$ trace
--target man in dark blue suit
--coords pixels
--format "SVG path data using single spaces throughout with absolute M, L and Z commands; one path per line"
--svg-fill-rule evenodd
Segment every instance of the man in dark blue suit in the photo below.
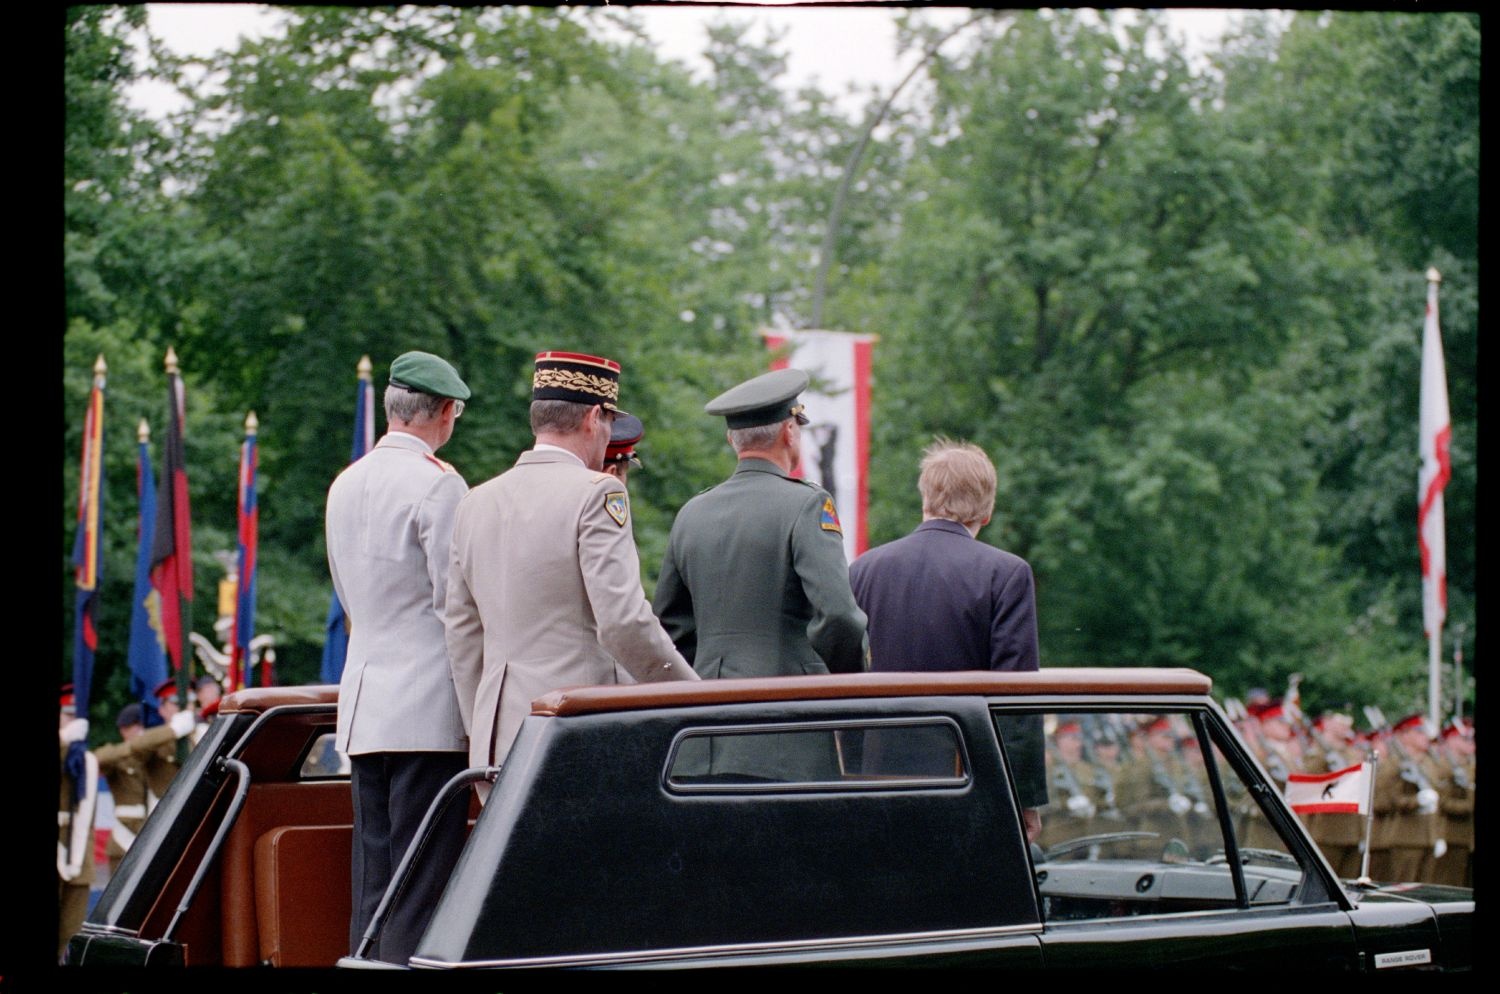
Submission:
M 923 523 L 907 536 L 866 552 L 850 567 L 850 581 L 856 601 L 867 616 L 872 671 L 933 671 L 966 670 L 1034 671 L 1040 667 L 1033 576 L 1029 564 L 1020 557 L 976 540 L 978 531 L 992 519 L 997 480 L 994 466 L 978 446 L 939 439 L 924 452 L 918 486 L 923 500 Z M 1046 804 L 1044 772 L 1041 768 L 1040 731 L 1011 734 L 1004 730 L 1024 808 Z M 1034 811 L 1027 811 L 1028 832 L 1041 827 Z

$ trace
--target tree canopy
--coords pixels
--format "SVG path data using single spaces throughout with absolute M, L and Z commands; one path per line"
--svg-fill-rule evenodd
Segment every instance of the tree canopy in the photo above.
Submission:
M 935 434 L 966 438 L 987 449 L 1001 473 L 996 519 L 980 537 L 1026 557 L 1036 570 L 1043 665 L 1189 665 L 1210 673 L 1225 696 L 1303 672 L 1306 704 L 1416 709 L 1426 686 L 1416 542 L 1417 386 L 1426 267 L 1442 270 L 1442 324 L 1453 418 L 1453 478 L 1447 492 L 1449 623 L 1474 637 L 1479 19 L 1471 13 L 1245 13 L 1204 64 L 1189 59 L 1160 16 L 1058 9 L 981 17 L 942 47 L 864 149 L 834 245 L 823 326 L 876 334 L 870 534 L 878 545 L 917 523 L 916 462 Z M 475 394 L 445 453 L 473 485 L 505 469 L 530 442 L 525 415 L 533 353 L 571 347 L 621 359 L 628 407 L 644 419 L 649 470 L 631 476 L 636 535 L 649 591 L 677 508 L 728 473 L 734 459 L 703 402 L 766 365 L 760 327 L 806 327 L 825 226 L 846 163 L 865 127 L 817 87 L 788 91 L 781 39 L 726 19 L 710 31 L 706 79 L 655 55 L 628 8 L 286 8 L 285 29 L 202 60 L 171 56 L 150 34 L 141 7 L 78 6 L 65 16 L 64 492 L 77 492 L 76 455 L 93 356 L 106 354 L 107 530 L 95 725 L 123 702 L 125 640 L 135 545 L 135 428 L 164 423 L 166 347 L 179 354 L 188 394 L 187 446 L 199 604 L 214 604 L 215 552 L 233 548 L 237 440 L 247 409 L 261 420 L 259 630 L 275 633 L 283 681 L 315 681 L 329 588 L 321 528 L 325 489 L 348 458 L 356 362 L 370 355 L 378 389 L 395 354 L 423 348 L 451 358 Z M 187 108 L 152 121 L 124 103 L 123 86 L 140 75 L 177 84 Z M 932 42 L 936 35 L 916 10 L 901 15 L 903 39 Z M 64 591 L 71 585 L 72 507 L 64 507 Z M 71 594 L 65 593 L 65 648 L 72 644 Z

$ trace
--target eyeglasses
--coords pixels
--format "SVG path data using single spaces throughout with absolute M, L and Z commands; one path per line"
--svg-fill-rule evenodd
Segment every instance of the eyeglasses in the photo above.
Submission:
M 465 408 L 465 401 L 453 397 L 453 416 L 456 420 L 461 416 Z

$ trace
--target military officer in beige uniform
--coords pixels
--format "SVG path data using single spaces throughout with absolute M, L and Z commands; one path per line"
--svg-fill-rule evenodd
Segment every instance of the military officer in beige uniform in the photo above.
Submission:
M 1474 814 L 1477 783 L 1476 778 L 1474 732 L 1473 726 L 1456 719 L 1444 727 L 1441 738 L 1445 762 L 1445 776 L 1437 786 L 1440 794 L 1440 811 L 1443 817 L 1443 836 L 1448 847 L 1445 854 L 1435 859 L 1430 882 L 1459 886 L 1473 887 L 1472 862 L 1474 842 Z
M 434 454 L 449 440 L 471 392 L 452 365 L 436 355 L 413 350 L 392 361 L 383 401 L 389 430 L 369 452 L 342 471 L 329 490 L 326 511 L 327 554 L 335 590 L 349 618 L 350 638 L 339 690 L 336 748 L 350 757 L 353 808 L 351 952 L 357 950 L 393 874 L 442 784 L 466 767 L 466 742 L 445 648 L 442 615 L 446 594 L 447 563 L 454 511 L 468 488 L 460 474 Z M 405 964 L 424 931 L 465 839 L 466 808 L 456 802 L 445 807 L 427 835 L 424 860 L 367 953 L 370 958 Z
M 458 508 L 454 526 L 445 625 L 459 705 L 470 739 L 470 762 L 475 765 L 502 765 L 535 699 L 558 687 L 616 683 L 616 664 L 640 682 L 697 678 L 652 613 L 643 591 L 626 490 L 621 481 L 601 468 L 618 407 L 620 368 L 615 361 L 579 353 L 548 351 L 536 355 L 530 421 L 536 444 L 512 468 L 471 491 Z
M 176 740 L 189 734 L 194 726 L 193 715 L 187 711 L 175 713 L 166 724 L 145 729 L 143 710 L 139 702 L 124 705 L 117 717 L 117 726 L 122 738 L 121 742 L 101 747 L 95 751 L 99 770 L 105 777 L 113 800 L 115 825 L 111 832 L 108 853 L 113 873 L 118 867 L 150 812 L 176 774 Z

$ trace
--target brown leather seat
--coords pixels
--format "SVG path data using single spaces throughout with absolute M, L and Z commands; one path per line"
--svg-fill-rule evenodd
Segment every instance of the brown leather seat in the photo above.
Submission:
M 351 893 L 350 877 L 352 825 L 323 825 L 319 826 L 286 826 L 265 832 L 255 841 L 254 872 L 257 929 L 261 962 L 280 967 L 331 967 L 348 952 Z

